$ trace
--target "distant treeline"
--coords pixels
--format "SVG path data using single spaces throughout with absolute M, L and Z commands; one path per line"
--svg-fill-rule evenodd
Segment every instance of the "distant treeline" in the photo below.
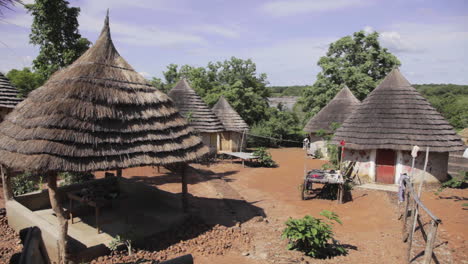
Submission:
M 307 87 L 309 87 L 307 85 L 303 85 L 301 86 L 298 85 L 294 86 L 272 86 L 267 88 L 270 90 L 270 96 L 272 97 L 291 96 L 300 96 L 302 95 L 302 91 Z
M 425 98 L 429 100 L 432 105 L 458 130 L 468 127 L 468 85 L 442 84 L 416 84 L 412 86 L 417 89 Z M 307 86 L 305 85 L 301 86 L 295 85 L 297 86 L 274 86 L 268 87 L 272 97 L 287 96 L 301 96 L 303 91 Z

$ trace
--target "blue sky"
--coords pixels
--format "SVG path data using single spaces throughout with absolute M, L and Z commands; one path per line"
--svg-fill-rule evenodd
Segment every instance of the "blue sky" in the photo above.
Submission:
M 271 85 L 313 84 L 320 69 L 316 64 L 319 58 L 324 55 L 330 43 L 359 30 L 379 31 L 381 43 L 397 56 L 402 63 L 401 71 L 413 83 L 447 83 L 468 84 L 468 1 L 464 0 L 285 0 L 241 0 L 235 1 L 203 0 L 71 0 L 70 5 L 82 7 L 79 21 L 81 34 L 94 43 L 102 27 L 106 9 L 110 9 L 111 29 L 115 45 L 123 57 L 139 72 L 148 78 L 153 76 L 162 77 L 162 72 L 170 63 L 204 66 L 210 61 L 224 60 L 234 56 L 245 59 L 250 58 L 256 63 L 258 72 L 266 73 Z M 4 10 L 4 16 L 0 21 L 0 72 L 30 66 L 39 49 L 27 43 L 32 19 L 20 5 L 12 11 Z

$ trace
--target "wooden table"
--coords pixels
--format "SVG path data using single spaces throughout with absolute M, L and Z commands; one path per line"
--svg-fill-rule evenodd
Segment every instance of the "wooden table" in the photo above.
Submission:
M 74 223 L 73 220 L 73 201 L 77 201 L 79 202 L 95 208 L 95 222 L 98 235 L 100 232 L 99 217 L 101 208 L 112 203 L 112 200 L 103 198 L 99 198 L 91 200 L 87 199 L 85 199 L 81 196 L 80 195 L 80 191 L 73 191 L 67 193 L 67 196 L 69 200 L 69 220 L 70 218 L 72 224 Z
M 324 172 L 324 177 L 322 178 L 314 178 L 309 176 L 309 175 L 312 171 L 305 174 L 304 181 L 301 196 L 303 201 L 305 198 L 304 194 L 313 189 L 308 187 L 310 182 L 310 187 L 313 183 L 330 184 L 334 184 L 338 185 L 337 196 L 337 201 L 339 204 L 343 203 L 344 189 L 344 181 L 343 176 L 339 173 L 332 173 L 325 171 Z

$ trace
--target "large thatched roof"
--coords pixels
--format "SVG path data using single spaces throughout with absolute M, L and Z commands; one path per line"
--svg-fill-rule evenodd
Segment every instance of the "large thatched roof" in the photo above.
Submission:
M 420 95 L 401 74 L 398 69 L 393 69 L 377 88 L 373 91 L 367 97 L 345 121 L 335 134 L 333 141 L 336 143 L 342 140 L 346 140 L 346 147 L 354 149 L 382 149 L 411 150 L 414 145 L 421 147 L 430 147 L 430 151 L 439 152 L 456 151 L 462 149 L 463 143 L 452 127 L 443 116 L 436 111 L 427 100 Z
M 304 131 L 311 133 L 320 130 L 331 132 L 330 124 L 334 123 L 342 124 L 345 120 L 354 110 L 360 103 L 360 102 L 352 93 L 350 89 L 345 85 L 328 104 L 323 108 L 314 116 L 309 120 L 304 129 Z
M 222 95 L 212 109 L 213 111 L 218 117 L 221 121 L 226 131 L 234 131 L 241 132 L 249 129 L 248 125 L 245 122 L 240 115 L 236 112 L 225 98 Z
M 2 73 L 0 71 L 0 107 L 9 108 L 14 108 L 17 104 L 23 100 L 22 98 L 18 98 L 18 91 Z
M 190 125 L 192 127 L 199 132 L 220 132 L 224 130 L 224 128 L 221 122 L 215 114 L 189 84 L 185 78 L 182 78 L 176 85 L 175 87 L 170 90 L 168 94 L 174 102 L 181 113 L 181 114 L 187 118 Z
M 207 148 L 203 146 L 200 138 L 194 135 L 191 129 L 166 95 L 154 88 L 121 57 L 112 43 L 107 17 L 104 27 L 99 38 L 91 48 L 71 65 L 54 74 L 43 86 L 35 90 L 7 116 L 6 120 L 0 125 L 0 163 L 15 169 L 39 171 L 91 171 L 123 168 L 136 166 L 164 164 L 191 161 L 207 153 Z

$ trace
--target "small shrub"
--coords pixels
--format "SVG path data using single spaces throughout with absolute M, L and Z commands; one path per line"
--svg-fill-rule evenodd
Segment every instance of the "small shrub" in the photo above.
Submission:
M 288 239 L 288 250 L 298 250 L 305 253 L 307 255 L 316 258 L 327 258 L 338 255 L 347 255 L 347 250 L 334 239 L 333 226 L 332 227 L 333 222 L 341 224 L 342 223 L 337 214 L 330 211 L 324 210 L 319 214 L 325 217 L 325 219 L 320 219 L 307 215 L 301 219 L 293 219 L 291 218 L 286 221 L 286 227 L 282 234 L 282 239 Z
M 60 185 L 64 186 L 73 184 L 82 183 L 93 179 L 94 177 L 95 176 L 91 173 L 85 172 L 86 173 L 67 172 L 63 172 L 59 174 L 59 178 L 63 179 L 63 183 Z
M 254 156 L 258 157 L 258 161 L 261 167 L 276 167 L 277 165 L 275 161 L 273 160 L 271 154 L 263 147 L 259 147 L 261 148 L 257 148 L 253 153 Z
M 127 247 L 128 252 L 128 256 L 131 256 L 132 254 L 132 240 L 127 238 L 125 238 L 119 235 L 113 238 L 113 239 L 109 244 L 108 246 L 110 250 L 115 251 L 117 250 L 119 246 L 123 244 L 124 245 Z
M 11 178 L 13 192 L 15 196 L 20 195 L 38 190 L 39 188 L 37 179 L 34 179 L 34 175 L 29 172 L 25 172 L 16 176 Z

